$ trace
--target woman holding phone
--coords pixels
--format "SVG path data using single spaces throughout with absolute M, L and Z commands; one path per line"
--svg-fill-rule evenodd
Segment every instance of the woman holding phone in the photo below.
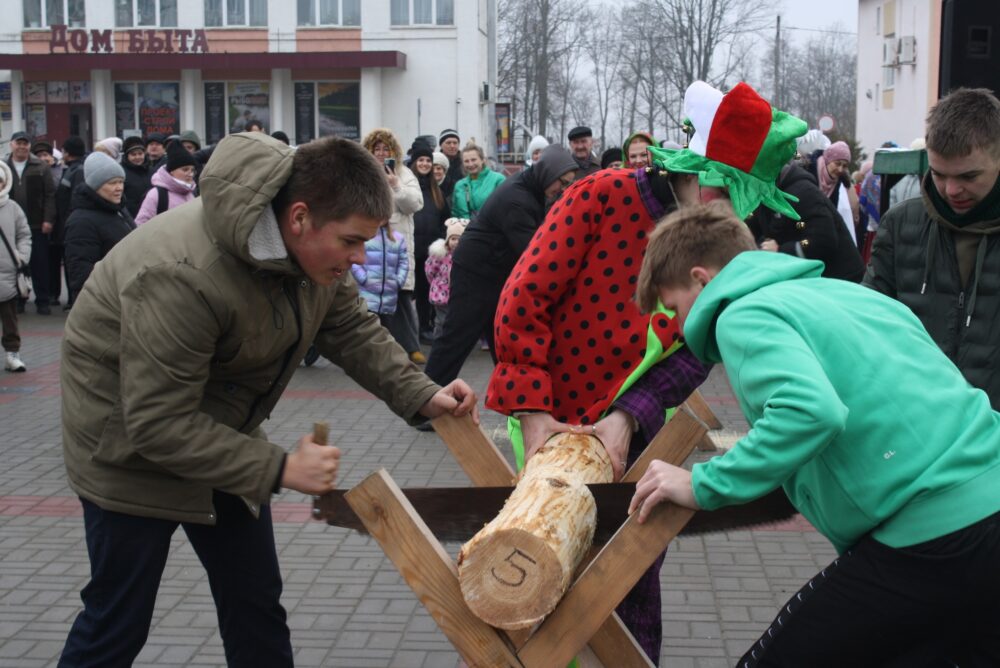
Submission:
M 417 177 L 402 162 L 402 150 L 399 141 L 391 130 L 377 127 L 366 135 L 361 144 L 383 165 L 383 170 L 394 197 L 394 212 L 389 222 L 392 229 L 404 235 L 410 267 L 415 266 L 414 245 L 414 225 L 413 214 L 423 208 L 423 197 Z M 418 333 L 418 320 L 413 296 L 414 286 L 414 272 L 410 271 L 400 291 L 396 311 L 389 322 L 389 331 L 405 350 L 414 363 L 422 364 L 427 361 L 420 348 Z

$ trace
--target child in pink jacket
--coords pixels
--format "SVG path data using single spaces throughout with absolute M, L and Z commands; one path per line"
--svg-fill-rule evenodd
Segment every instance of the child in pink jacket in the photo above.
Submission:
M 185 149 L 180 141 L 172 141 L 168 146 L 166 164 L 158 169 L 151 178 L 152 187 L 146 194 L 135 220 L 136 225 L 142 225 L 160 213 L 186 203 L 195 197 L 195 186 L 194 177 L 196 161 L 192 154 Z
M 452 264 L 452 255 L 469 220 L 452 217 L 445 222 L 447 239 L 439 239 L 432 243 L 428 250 L 429 256 L 425 263 L 425 271 L 429 284 L 429 302 L 434 306 L 436 314 L 435 321 L 434 338 L 438 337 L 441 333 L 447 312 L 450 293 L 450 276 Z

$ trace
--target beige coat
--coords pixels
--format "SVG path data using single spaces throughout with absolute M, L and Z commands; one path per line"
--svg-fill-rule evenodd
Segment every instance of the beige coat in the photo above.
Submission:
M 201 198 L 165 213 L 125 238 L 96 266 L 70 313 L 63 341 L 61 370 L 64 452 L 70 486 L 78 494 L 107 510 L 181 521 L 213 524 L 212 489 L 243 496 L 253 513 L 268 502 L 279 475 L 284 449 L 267 441 L 259 426 L 267 419 L 314 338 L 319 351 L 404 418 L 411 419 L 439 388 L 417 369 L 364 305 L 349 274 L 329 288 L 313 284 L 286 254 L 270 204 L 291 173 L 293 150 L 259 133 L 227 136 L 200 177 Z

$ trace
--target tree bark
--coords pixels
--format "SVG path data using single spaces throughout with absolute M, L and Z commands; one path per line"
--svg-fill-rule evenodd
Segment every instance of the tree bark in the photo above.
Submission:
M 568 588 L 575 569 L 591 545 L 596 524 L 596 504 L 586 484 L 611 482 L 613 478 L 611 462 L 599 439 L 589 435 L 564 433 L 553 437 L 529 460 L 516 487 L 501 512 L 461 549 L 458 560 L 459 577 L 464 599 L 478 617 L 493 626 L 509 630 L 530 628 L 553 610 Z

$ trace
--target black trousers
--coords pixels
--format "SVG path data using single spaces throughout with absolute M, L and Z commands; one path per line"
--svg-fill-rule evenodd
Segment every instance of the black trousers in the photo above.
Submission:
M 157 591 L 177 522 L 128 515 L 105 510 L 82 499 L 87 545 L 91 563 L 91 579 L 81 594 L 85 607 L 73 624 L 59 663 L 60 668 L 130 666 L 147 639 Z M 228 666 L 293 666 L 293 660 L 285 612 L 279 602 L 282 589 L 269 506 L 262 506 L 259 520 L 253 518 L 243 500 L 217 491 L 213 500 L 217 517 L 216 526 L 181 523 L 207 573 L 217 612 Z
M 51 302 L 57 302 L 61 294 L 62 278 L 62 266 L 64 254 L 64 245 L 50 241 L 49 246 L 49 289 Z
M 454 264 L 450 276 L 450 291 L 448 314 L 439 337 L 434 340 L 424 372 L 437 383 L 444 386 L 457 378 L 465 361 L 481 336 L 486 335 L 492 353 L 494 349 L 493 323 L 504 281 L 482 277 Z
M 32 285 L 36 306 L 48 306 L 51 297 L 50 288 L 50 235 L 44 234 L 39 230 L 32 230 L 32 248 L 29 262 L 32 278 Z
M 903 668 L 958 666 L 962 668 L 1000 666 L 1000 512 L 969 527 L 927 542 L 899 549 L 886 546 L 868 536 L 818 574 L 790 599 L 766 632 L 737 664 L 738 668 L 785 666 L 835 667 L 889 666 Z
M 414 295 L 418 318 L 420 334 L 434 330 L 435 309 L 429 302 L 429 283 L 425 271 L 425 263 L 428 257 L 426 254 L 422 255 L 417 254 L 416 258 Z

